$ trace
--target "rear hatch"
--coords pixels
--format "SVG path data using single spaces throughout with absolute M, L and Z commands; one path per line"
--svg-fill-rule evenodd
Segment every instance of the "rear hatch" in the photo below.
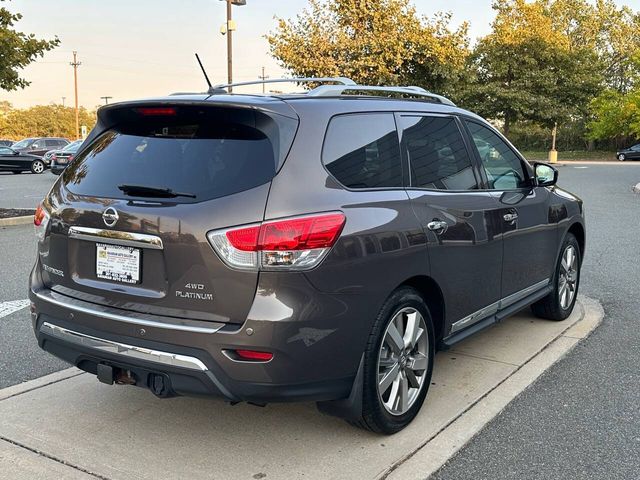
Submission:
M 94 303 L 145 314 L 242 324 L 251 306 L 257 283 L 257 272 L 232 270 L 220 260 L 208 242 L 206 233 L 211 230 L 262 221 L 270 184 L 290 148 L 298 121 L 291 113 L 275 112 L 248 106 L 177 102 L 158 104 L 134 104 L 115 106 L 100 112 L 98 125 L 54 187 L 45 202 L 51 216 L 49 233 L 39 247 L 44 285 L 61 294 Z

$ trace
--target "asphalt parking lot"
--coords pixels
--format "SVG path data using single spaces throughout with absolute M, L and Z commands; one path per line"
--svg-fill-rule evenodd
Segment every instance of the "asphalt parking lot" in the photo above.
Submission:
M 637 327 L 637 313 L 640 309 L 637 243 L 640 236 L 640 196 L 632 192 L 632 186 L 640 181 L 639 164 L 589 165 L 560 166 L 560 185 L 585 199 L 587 215 L 588 243 L 580 292 L 603 302 L 606 316 L 603 325 L 513 402 L 448 463 L 435 477 L 444 479 L 579 478 L 635 479 L 640 468 L 640 373 L 640 340 Z M 18 303 L 13 306 L 16 310 L 0 319 L 0 389 L 65 368 L 64 364 L 38 350 L 31 332 L 28 311 Z M 26 282 L 36 248 L 31 226 L 0 227 L 0 273 L 0 304 L 26 300 Z M 48 190 L 56 177 L 47 172 L 42 175 L 0 175 L 0 207 L 31 208 Z M 335 430 L 321 430 L 339 440 L 346 430 L 333 423 Z M 292 421 L 306 417 L 304 407 L 293 407 Z M 316 420 L 300 423 L 307 428 L 317 428 Z M 235 442 L 230 448 L 239 449 L 249 456 L 248 450 Z M 146 392 L 126 393 L 136 398 Z M 157 431 L 169 434 L 168 425 Z M 302 448 L 294 454 L 304 456 L 306 451 Z M 339 456 L 331 458 L 331 462 L 340 462 Z M 100 429 L 104 424 L 87 426 Z M 357 455 L 356 451 L 348 450 L 349 455 Z M 141 412 L 146 408 L 137 402 Z M 377 455 L 366 451 L 361 455 Z M 96 399 L 95 407 L 103 405 Z M 272 441 L 267 435 L 263 440 Z
M 33 209 L 49 190 L 58 177 L 52 174 L 48 169 L 41 174 L 24 173 L 15 175 L 11 173 L 4 172 L 0 172 L 0 208 L 26 208 Z

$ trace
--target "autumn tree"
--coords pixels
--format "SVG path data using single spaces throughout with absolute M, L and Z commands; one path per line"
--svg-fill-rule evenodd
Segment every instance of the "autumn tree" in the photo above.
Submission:
M 382 85 L 411 84 L 439 92 L 446 92 L 446 86 L 460 74 L 469 49 L 466 23 L 453 31 L 450 27 L 450 14 L 438 14 L 432 18 L 420 17 L 408 0 L 310 0 L 310 6 L 292 20 L 279 19 L 276 30 L 267 35 L 271 53 L 285 69 L 295 76 L 309 77 L 346 76 L 361 84 Z
M 28 86 L 30 82 L 20 77 L 20 71 L 35 60 L 39 56 L 59 45 L 59 40 L 39 40 L 32 34 L 27 34 L 14 30 L 14 24 L 23 17 L 18 13 L 12 13 L 4 7 L 0 7 L 0 89 L 9 91 Z
M 37 106 L 26 109 L 10 109 L 0 117 L 0 138 L 5 138 L 17 140 L 27 137 L 40 136 L 60 136 L 75 140 L 75 110 L 70 107 L 64 107 L 60 105 L 48 105 L 44 106 Z M 95 112 L 89 112 L 84 108 L 80 108 L 79 116 L 81 125 L 86 125 L 90 129 L 94 126 L 96 121 Z

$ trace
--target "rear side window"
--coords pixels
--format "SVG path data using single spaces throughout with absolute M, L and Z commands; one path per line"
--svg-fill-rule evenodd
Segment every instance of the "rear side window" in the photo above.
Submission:
M 395 122 L 393 114 L 353 114 L 334 117 L 331 121 L 328 128 L 322 155 L 323 162 L 328 171 L 345 187 L 355 189 L 402 187 L 402 173 L 400 152 Z
M 63 179 L 69 190 L 76 194 L 110 198 L 133 198 L 117 187 L 124 185 L 137 185 L 171 190 L 189 195 L 174 198 L 176 202 L 192 203 L 230 195 L 262 185 L 272 180 L 282 157 L 287 153 L 292 141 L 297 121 L 284 117 L 275 119 L 263 113 L 247 110 L 206 108 L 181 109 L 173 116 L 140 118 L 116 126 L 98 136 L 65 171 Z M 283 126 L 287 133 L 283 136 L 280 126 L 291 122 L 295 124 Z
M 470 157 L 455 119 L 448 117 L 416 116 L 402 116 L 401 122 L 403 145 L 409 159 L 411 186 L 421 188 L 449 190 L 470 190 L 478 188 Z

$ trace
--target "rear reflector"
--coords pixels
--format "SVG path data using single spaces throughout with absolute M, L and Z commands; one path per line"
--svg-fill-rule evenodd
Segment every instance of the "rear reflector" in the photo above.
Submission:
M 340 212 L 329 213 L 272 221 L 220 231 L 209 232 L 208 238 L 214 249 L 225 263 L 234 268 L 255 270 L 260 269 L 283 269 L 304 270 L 312 268 L 320 262 L 339 238 L 346 220 L 344 214 Z
M 243 360 L 255 361 L 266 362 L 273 358 L 273 353 L 267 352 L 249 350 L 245 350 L 234 350 L 237 355 L 238 359 Z
M 175 116 L 177 112 L 175 108 L 171 107 L 141 107 L 134 110 L 141 115 L 146 116 Z

